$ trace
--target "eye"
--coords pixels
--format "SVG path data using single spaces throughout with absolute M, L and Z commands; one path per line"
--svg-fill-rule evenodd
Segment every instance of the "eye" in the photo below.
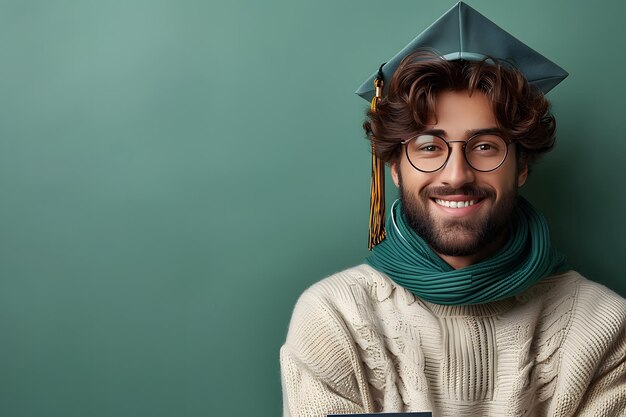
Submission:
M 424 153 L 437 152 L 443 150 L 447 147 L 446 143 L 440 138 L 436 136 L 430 135 L 421 135 L 413 140 L 414 149 L 419 152 L 426 152 Z
M 468 151 L 475 154 L 487 156 L 493 154 L 498 154 L 503 151 L 507 144 L 499 136 L 493 135 L 480 135 L 471 139 L 468 143 Z
M 436 145 L 432 144 L 430 145 L 425 145 L 420 147 L 419 150 L 419 151 L 424 152 L 435 152 L 441 150 L 441 148 Z

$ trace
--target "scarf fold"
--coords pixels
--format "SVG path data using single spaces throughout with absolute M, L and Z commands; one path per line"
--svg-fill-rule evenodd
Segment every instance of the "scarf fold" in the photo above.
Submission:
M 419 297 L 433 303 L 448 305 L 458 305 L 481 304 L 504 299 L 521 293 L 544 277 L 567 269 L 564 256 L 558 252 L 551 244 L 547 222 L 543 215 L 538 211 L 523 197 L 519 197 L 519 201 L 513 216 L 512 229 L 508 241 L 495 255 L 476 264 L 460 269 L 454 269 L 436 254 L 428 245 L 405 221 L 400 200 L 393 204 L 386 227 L 388 235 L 386 239 L 375 247 L 366 262 L 376 269 L 386 274 L 395 282 Z

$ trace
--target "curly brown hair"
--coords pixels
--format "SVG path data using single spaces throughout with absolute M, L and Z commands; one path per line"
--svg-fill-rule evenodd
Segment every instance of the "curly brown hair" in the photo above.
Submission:
M 378 104 L 375 112 L 368 111 L 363 127 L 368 137 L 375 146 L 376 153 L 386 164 L 398 161 L 401 148 L 399 143 L 422 132 L 435 115 L 434 111 L 438 93 L 446 91 L 467 91 L 471 94 L 477 90 L 485 94 L 493 106 L 493 110 L 500 128 L 510 141 L 516 144 L 518 162 L 531 166 L 540 155 L 552 149 L 555 143 L 556 120 L 550 112 L 550 104 L 541 91 L 531 86 L 519 71 L 506 63 L 491 59 L 480 61 L 449 61 L 431 52 L 419 51 L 405 57 L 391 79 L 386 94 Z

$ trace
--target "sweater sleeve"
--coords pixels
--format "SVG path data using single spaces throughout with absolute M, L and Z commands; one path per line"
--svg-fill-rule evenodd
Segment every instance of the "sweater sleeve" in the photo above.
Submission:
M 576 308 L 577 311 L 568 330 L 569 342 L 563 353 L 560 375 L 561 385 L 555 396 L 557 401 L 554 415 L 571 415 L 582 417 L 620 416 L 626 417 L 626 301 L 597 283 L 582 286 Z
M 298 301 L 292 317 L 286 342 L 280 351 L 284 417 L 324 417 L 328 414 L 335 414 L 373 412 L 367 390 L 365 378 L 353 343 L 343 321 L 337 311 L 320 297 L 316 297 L 310 288 Z
M 626 319 L 622 321 L 621 328 L 616 337 L 611 343 L 595 373 L 594 377 L 586 391 L 578 411 L 577 416 L 619 416 L 626 417 Z

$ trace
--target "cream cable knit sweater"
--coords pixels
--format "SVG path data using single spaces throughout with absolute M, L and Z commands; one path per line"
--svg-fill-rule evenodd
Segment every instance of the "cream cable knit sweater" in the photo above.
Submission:
M 366 264 L 334 275 L 314 285 L 303 294 L 295 307 L 286 342 L 280 351 L 284 399 L 284 416 L 322 417 L 332 413 L 361 413 L 433 410 L 433 416 L 626 416 L 626 301 L 605 287 L 587 280 L 573 271 L 544 279 L 521 295 L 503 301 L 473 306 L 442 306 L 423 301 Z

